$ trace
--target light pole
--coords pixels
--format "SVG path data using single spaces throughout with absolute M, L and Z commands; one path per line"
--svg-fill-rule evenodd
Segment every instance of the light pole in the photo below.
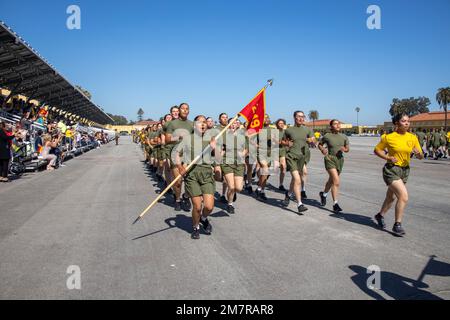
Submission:
M 357 113 L 357 128 L 358 132 L 356 133 L 360 134 L 359 125 L 359 113 L 361 109 L 358 107 L 356 107 L 355 110 Z

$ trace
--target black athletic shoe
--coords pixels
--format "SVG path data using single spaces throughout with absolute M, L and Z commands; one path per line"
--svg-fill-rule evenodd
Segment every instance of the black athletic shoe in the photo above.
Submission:
M 395 235 L 401 237 L 405 235 L 405 232 L 401 224 L 402 223 L 395 223 L 392 230 L 394 234 Z
M 249 184 L 245 186 L 245 190 L 248 194 L 252 194 L 253 192 L 252 186 Z
M 320 197 L 321 203 L 322 206 L 326 206 L 327 200 L 326 202 L 327 198 L 323 195 L 323 192 L 321 192 L 319 193 Z
M 225 203 L 227 203 L 228 202 L 225 196 L 223 194 L 220 198 L 220 202 Z
M 301 198 L 303 199 L 307 199 L 308 198 L 306 194 L 306 191 L 301 191 Z
M 302 205 L 298 206 L 298 212 L 301 213 L 307 211 L 308 209 L 305 205 L 301 204 Z
M 264 192 L 262 191 L 263 192 L 259 192 L 258 197 L 259 199 L 263 201 L 267 201 L 268 200 Z
M 206 234 L 210 235 L 212 231 L 212 226 L 207 218 L 203 221 L 201 218 L 200 223 L 201 223 L 204 230 Z
M 280 185 L 278 189 L 280 190 L 278 191 L 281 191 L 285 192 L 286 190 L 284 186 L 282 185 Z
M 177 201 L 176 200 L 175 205 L 174 207 L 175 211 L 181 211 L 181 201 Z
M 227 212 L 231 214 L 234 214 L 235 212 L 235 207 L 234 209 L 233 205 L 228 205 L 227 208 Z
M 374 217 L 377 222 L 378 225 L 380 229 L 385 229 L 386 225 L 384 219 L 384 217 L 379 213 Z
M 189 212 L 191 209 L 191 204 L 189 198 L 185 197 L 185 195 L 183 195 L 182 198 L 181 205 L 183 210 L 187 212 Z
M 333 205 L 333 211 L 336 213 L 341 213 L 339 212 L 343 211 L 341 207 L 340 207 L 338 203 L 337 203 Z
M 285 197 L 282 201 L 282 206 L 287 207 L 289 206 L 290 198 L 289 193 L 287 190 L 285 193 Z
M 195 229 L 194 227 L 192 234 L 191 232 L 191 238 L 194 239 L 199 239 L 200 237 L 199 229 Z

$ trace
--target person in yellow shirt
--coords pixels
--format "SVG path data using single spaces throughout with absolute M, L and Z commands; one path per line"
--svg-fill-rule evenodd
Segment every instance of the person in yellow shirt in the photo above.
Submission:
M 381 229 L 385 228 L 384 217 L 393 204 L 396 196 L 397 200 L 395 208 L 395 223 L 392 230 L 395 236 L 404 236 L 405 232 L 401 224 L 404 211 L 408 201 L 408 193 L 406 187 L 410 169 L 410 157 L 412 152 L 419 159 L 423 159 L 423 154 L 417 138 L 414 134 L 408 132 L 410 125 L 409 116 L 404 114 L 400 114 L 393 117 L 392 122 L 397 127 L 395 131 L 384 136 L 374 149 L 375 154 L 379 157 L 387 161 L 383 169 L 383 178 L 388 188 L 384 202 L 380 211 L 375 217 L 375 219 Z M 384 153 L 387 149 L 387 154 Z
M 314 134 L 317 141 L 319 141 L 321 137 L 321 133 L 319 132 L 315 132 Z
M 447 152 L 450 158 L 450 131 L 448 132 L 447 133 Z
M 68 146 L 68 150 L 72 150 L 73 148 L 74 130 L 72 127 L 67 127 L 65 134 L 66 140 L 67 141 L 65 141 Z

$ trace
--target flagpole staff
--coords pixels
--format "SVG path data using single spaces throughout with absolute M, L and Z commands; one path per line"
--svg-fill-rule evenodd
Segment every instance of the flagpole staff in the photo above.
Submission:
M 143 217 L 161 198 L 164 194 L 168 192 L 173 185 L 183 176 L 179 174 L 157 197 L 135 220 L 132 224 L 133 225 Z M 201 154 L 194 158 L 194 159 L 185 169 L 186 173 L 191 169 L 193 165 L 197 163 L 199 159 L 201 159 L 204 154 L 210 150 L 211 146 L 210 147 L 210 143 L 202 152 Z M 238 113 L 214 138 L 215 141 L 222 136 L 229 128 L 239 117 Z M 265 89 L 273 84 L 273 79 L 269 79 L 263 89 Z

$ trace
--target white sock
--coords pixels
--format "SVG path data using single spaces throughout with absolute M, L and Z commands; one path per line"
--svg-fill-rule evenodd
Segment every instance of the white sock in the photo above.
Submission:
M 202 215 L 201 218 L 202 221 L 205 221 L 207 218 Z
M 228 203 L 228 205 L 233 206 L 233 202 L 229 202 L 231 203 Z
M 299 201 L 298 202 L 298 206 L 304 205 L 303 204 L 301 200 Z
M 334 205 L 338 204 L 338 201 L 336 199 L 334 202 Z
M 192 227 L 196 230 L 200 229 L 199 228 L 199 225 Z
M 327 192 L 323 192 L 323 196 L 326 197 L 327 197 L 328 193 Z
M 262 191 L 262 188 L 260 187 L 257 188 L 258 191 Z

